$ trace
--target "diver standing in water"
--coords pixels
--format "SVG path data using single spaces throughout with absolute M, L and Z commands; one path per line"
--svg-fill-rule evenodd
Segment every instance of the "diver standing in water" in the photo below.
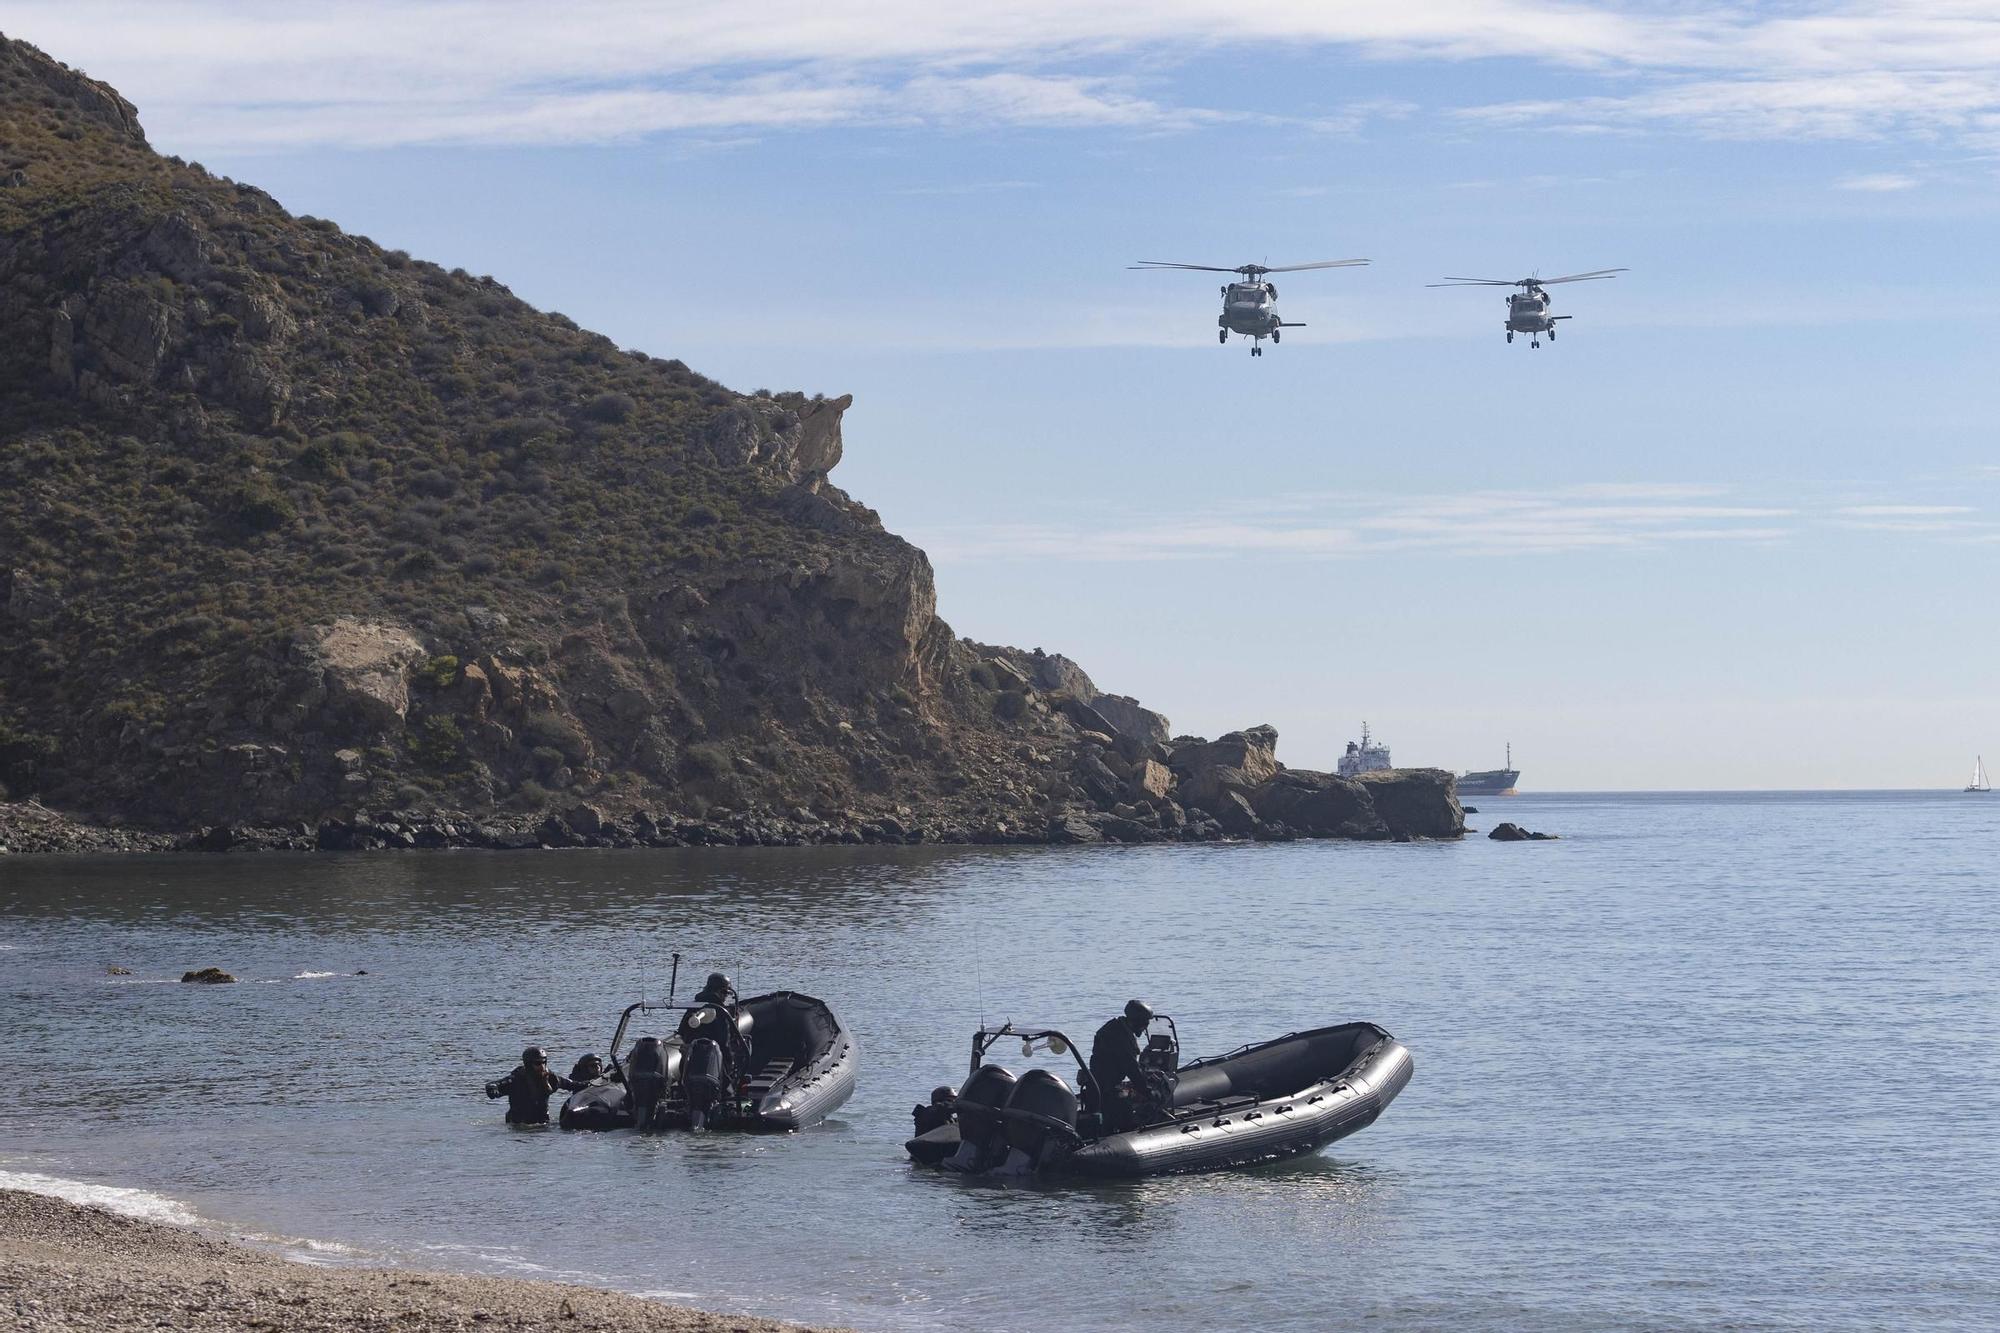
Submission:
M 1095 1032 L 1088 1067 L 1103 1102 L 1098 1111 L 1115 1132 L 1136 1124 L 1139 1104 L 1146 1093 L 1140 1058 L 1142 1039 L 1152 1019 L 1152 1008 L 1141 1000 L 1129 1000 L 1121 1016 L 1108 1020 Z
M 505 1096 L 510 1100 L 505 1122 L 512 1125 L 545 1125 L 549 1122 L 548 1099 L 558 1089 L 574 1091 L 586 1086 L 585 1082 L 559 1077 L 549 1070 L 547 1053 L 538 1046 L 530 1046 L 522 1052 L 522 1062 L 504 1079 L 488 1083 L 484 1089 L 490 1100 Z

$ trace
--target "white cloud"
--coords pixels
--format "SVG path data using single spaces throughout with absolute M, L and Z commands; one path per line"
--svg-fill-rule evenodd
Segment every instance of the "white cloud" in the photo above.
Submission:
M 1468 111 L 1478 121 L 1596 131 L 1668 126 L 1728 137 L 1954 137 L 1978 144 L 2000 143 L 2000 12 L 1978 0 L 1794 4 L 1772 13 L 1726 4 L 1552 0 L 1168 0 L 992 0 L 976 6 L 893 0 L 846 7 L 815 0 L 738 0 L 730 5 L 661 4 L 638 0 L 427 0 L 327 0 L 309 7 L 216 0 L 15 0 L 8 30 L 115 84 L 137 101 L 158 141 L 173 149 L 329 144 L 594 142 L 652 133 L 901 122 L 1181 130 L 1247 115 L 1241 108 L 1183 105 L 1169 94 L 1173 62 L 1221 46 L 1313 50 L 1378 61 L 1526 60 L 1610 79 L 1606 93 L 1567 100 L 1514 103 Z M 1404 104 L 1359 104 L 1314 123 L 1335 131 L 1411 110 Z M 1099 77 L 1108 61 L 1140 58 L 1153 77 L 1144 88 Z
M 1898 192 L 1916 188 L 1920 183 L 1916 177 L 1897 173 L 1874 173 L 1849 176 L 1836 183 L 1836 188 L 1841 190 L 1871 193 Z
M 1079 526 L 1038 523 L 943 529 L 921 533 L 919 541 L 939 561 L 1006 558 L 1126 562 L 1228 557 L 1334 558 L 1404 551 L 1483 556 L 1648 548 L 1669 542 L 1771 543 L 1790 537 L 1798 511 L 1793 507 L 1689 502 L 1724 494 L 1713 486 L 1587 484 L 1536 492 L 1492 490 L 1422 496 L 1327 494 L 1222 504 L 1209 511 L 1120 522 L 1116 517 Z
M 1541 491 L 1484 490 L 1418 495 L 1319 492 L 1220 502 L 1206 509 L 1168 515 L 1098 515 L 1087 523 L 1035 522 L 934 529 L 912 534 L 939 562 L 994 559 L 1123 562 L 1242 558 L 1334 559 L 1403 552 L 1476 557 L 1655 550 L 1699 544 L 1770 545 L 1837 533 L 1863 533 L 1956 541 L 1991 541 L 2000 531 L 1975 506 L 1923 503 L 1770 503 L 1734 499 L 1729 487 L 1694 483 L 1583 483 Z

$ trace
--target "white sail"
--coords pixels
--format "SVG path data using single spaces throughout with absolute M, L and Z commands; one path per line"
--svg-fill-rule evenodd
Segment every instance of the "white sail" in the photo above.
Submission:
M 1983 756 L 1976 756 L 1974 773 L 1971 782 L 1964 790 L 1968 792 L 1987 792 L 1991 790 L 1991 784 L 1983 764 Z

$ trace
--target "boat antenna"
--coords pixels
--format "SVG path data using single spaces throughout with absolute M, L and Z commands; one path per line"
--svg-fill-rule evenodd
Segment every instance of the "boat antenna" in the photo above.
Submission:
M 681 954 L 677 951 L 672 953 L 669 991 L 667 999 L 667 1008 L 672 1007 L 677 986 L 678 967 L 681 959 Z

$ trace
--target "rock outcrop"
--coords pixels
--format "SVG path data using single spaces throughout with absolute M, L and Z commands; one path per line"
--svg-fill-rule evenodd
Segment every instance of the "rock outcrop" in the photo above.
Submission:
M 0 44 L 0 521 L 0 791 L 93 815 L 90 825 L 169 831 L 187 849 L 1193 839 L 1229 836 L 1456 836 L 1450 785 L 1415 776 L 1360 787 L 1279 768 L 1269 727 L 1178 747 L 1163 716 L 1096 683 L 1068 657 L 962 641 L 939 615 L 930 561 L 834 484 L 850 397 L 734 392 L 679 363 L 631 351 L 516 299 L 501 282 L 424 262 L 284 209 L 266 193 L 150 151 L 129 103 L 23 43 Z M 21 836 L 52 845 L 71 836 L 24 818 Z

